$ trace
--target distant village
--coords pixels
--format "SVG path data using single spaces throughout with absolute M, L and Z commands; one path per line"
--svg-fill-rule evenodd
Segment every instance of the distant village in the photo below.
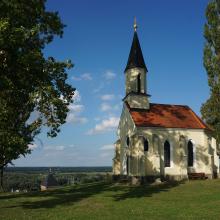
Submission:
M 11 168 L 6 173 L 6 179 L 5 184 L 6 190 L 15 193 L 22 192 L 39 191 L 43 191 L 61 187 L 71 185 L 77 185 L 83 183 L 88 183 L 92 182 L 103 181 L 111 177 L 110 176 L 111 167 L 99 170 L 101 169 L 84 168 L 83 171 L 79 168 L 77 173 L 76 168 L 61 168 L 63 169 L 55 168 L 48 168 L 44 169 L 39 167 L 39 170 L 34 170 L 34 168 L 29 168 L 28 173 L 25 173 L 27 168 L 21 168 L 18 170 Z

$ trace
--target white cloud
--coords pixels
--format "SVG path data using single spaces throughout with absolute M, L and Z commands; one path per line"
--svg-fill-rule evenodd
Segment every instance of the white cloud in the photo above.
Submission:
M 101 91 L 104 87 L 104 83 L 101 83 L 100 85 L 96 87 L 93 91 L 93 93 L 97 93 Z
M 115 95 L 113 94 L 106 94 L 101 96 L 101 100 L 105 101 L 109 101 L 114 99 L 115 97 Z
M 75 81 L 80 81 L 82 79 L 79 77 L 74 76 L 71 78 Z
M 88 80 L 92 80 L 92 77 L 90 73 L 85 73 L 79 76 L 80 77 L 74 76 L 71 78 L 75 81 Z
M 67 123 L 81 124 L 85 124 L 88 120 L 86 117 L 82 117 L 81 114 L 85 108 L 84 105 L 80 104 L 77 104 L 81 101 L 81 97 L 80 94 L 78 90 L 76 90 L 73 98 L 73 104 L 72 102 L 69 106 L 69 110 L 66 120 Z
M 80 102 L 81 101 L 81 97 L 79 91 L 77 90 L 75 90 L 73 97 L 74 98 L 72 98 L 75 103 Z
M 102 103 L 101 106 L 101 111 L 105 112 L 106 111 L 110 111 L 112 108 L 109 104 L 105 103 Z
M 73 113 L 69 113 L 66 120 L 68 124 L 69 123 L 78 123 L 76 124 L 80 123 L 78 124 L 84 124 L 88 122 L 88 119 L 85 117 L 81 117 L 78 115 Z
M 82 164 L 85 166 L 112 166 L 112 159 L 114 156 L 114 150 L 102 150 L 100 149 L 102 145 L 92 148 L 88 148 L 88 143 L 84 144 L 82 143 L 78 146 L 72 143 L 66 144 L 62 143 L 45 144 L 41 149 L 39 144 L 37 151 L 33 151 L 32 153 L 27 155 L 26 158 L 22 157 L 12 162 L 17 166 L 46 166 L 50 167 L 55 166 L 82 166 Z
M 70 111 L 78 113 L 82 112 L 84 110 L 84 106 L 80 104 L 75 104 L 73 103 L 69 105 L 69 107 Z
M 104 152 L 100 154 L 101 159 L 102 158 L 106 158 L 111 159 L 113 158 L 113 153 L 111 152 Z
M 105 119 L 100 122 L 100 123 L 95 125 L 95 127 L 87 132 L 88 135 L 91 135 L 107 132 L 117 128 L 119 121 L 119 117 L 110 117 L 109 119 Z
M 82 74 L 81 78 L 85 80 L 92 80 L 92 77 L 90 73 L 85 73 L 83 74 Z
M 104 75 L 105 79 L 108 80 L 114 79 L 116 76 L 116 74 L 114 72 L 110 71 L 106 71 Z
M 39 147 L 34 143 L 31 144 L 29 144 L 28 147 L 30 150 L 33 150 Z
M 100 110 L 103 112 L 117 111 L 119 109 L 120 105 L 119 104 L 115 105 L 111 105 L 107 103 L 101 103 Z
M 105 145 L 100 148 L 100 150 L 108 151 L 109 150 L 113 150 L 114 149 L 114 145 L 112 144 L 108 144 L 110 145 Z
M 96 121 L 100 121 L 102 119 L 99 117 L 95 117 L 94 120 Z
M 101 152 L 100 156 L 101 158 L 112 159 L 114 155 L 114 145 L 112 144 L 107 144 L 109 145 L 105 145 L 100 148 Z
M 116 73 L 115 73 L 112 71 L 108 70 L 104 72 L 103 77 L 105 80 L 101 80 L 103 81 L 97 86 L 95 87 L 97 88 L 93 89 L 93 93 L 97 93 L 100 92 L 104 87 L 105 89 L 106 84 L 109 84 L 109 81 L 115 78 L 116 77 Z
M 45 150 L 51 151 L 49 150 L 56 151 L 63 151 L 66 147 L 62 145 L 55 146 L 47 145 L 49 146 L 45 146 L 44 149 Z

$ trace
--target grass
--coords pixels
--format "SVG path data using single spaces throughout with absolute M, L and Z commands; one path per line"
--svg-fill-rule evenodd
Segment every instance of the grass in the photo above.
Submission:
M 220 180 L 205 180 L 201 181 L 189 181 L 181 183 L 166 184 L 160 185 L 136 186 L 131 186 L 102 183 L 96 183 L 58 189 L 45 192 L 27 193 L 0 193 L 0 220 L 42 220 L 46 219 L 57 220 L 72 220 L 76 219 L 101 220 L 105 219 L 109 220 L 140 219 L 146 220 L 147 219 L 179 219 L 210 219 L 220 219 Z

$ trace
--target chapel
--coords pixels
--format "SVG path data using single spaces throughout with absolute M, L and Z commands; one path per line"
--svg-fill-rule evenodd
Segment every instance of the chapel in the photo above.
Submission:
M 55 188 L 55 187 L 59 186 L 59 185 L 56 179 L 53 174 L 51 169 L 50 169 L 48 174 L 44 180 L 42 180 L 40 187 L 42 192 L 43 191 L 47 190 L 51 188 Z
M 208 178 L 213 178 L 219 176 L 219 158 L 217 150 L 216 141 L 212 136 L 211 130 L 189 106 L 185 105 L 164 104 L 152 103 L 149 101 L 150 96 L 147 92 L 147 75 L 148 71 L 144 59 L 138 37 L 137 30 L 137 25 L 135 20 L 134 27 L 134 32 L 133 39 L 127 64 L 125 70 L 125 96 L 123 99 L 123 107 L 117 131 L 118 139 L 115 143 L 115 155 L 113 159 L 113 173 L 115 177 L 140 177 L 147 180 L 155 178 L 177 180 L 188 179 L 190 175 L 200 174 Z

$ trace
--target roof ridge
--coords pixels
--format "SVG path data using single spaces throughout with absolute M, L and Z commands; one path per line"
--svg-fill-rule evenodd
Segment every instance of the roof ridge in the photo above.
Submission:
M 152 105 L 161 105 L 174 106 L 180 106 L 190 108 L 188 105 L 176 104 L 172 104 L 158 103 L 149 103 Z

